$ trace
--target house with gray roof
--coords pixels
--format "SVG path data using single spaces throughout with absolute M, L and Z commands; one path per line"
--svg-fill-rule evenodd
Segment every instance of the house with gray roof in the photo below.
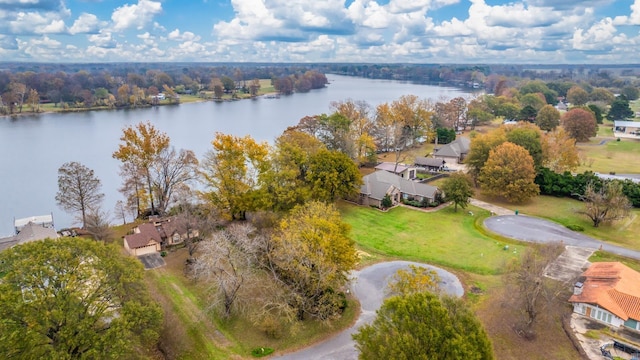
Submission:
M 14 246 L 34 241 L 43 240 L 48 238 L 52 239 L 56 239 L 59 237 L 55 229 L 40 223 L 29 222 L 25 224 L 21 223 L 17 234 L 13 236 L 2 238 L 0 238 L 0 251 L 7 249 Z
M 389 172 L 406 179 L 414 179 L 416 176 L 416 168 L 405 164 L 400 163 L 388 162 L 383 162 L 374 167 L 377 170 L 383 170 Z
M 434 153 L 434 158 L 445 160 L 448 163 L 453 164 L 457 164 L 462 162 L 468 153 L 470 148 L 470 139 L 465 137 L 460 137 L 448 144 L 444 145 L 438 149 Z
M 382 200 L 387 194 L 391 198 L 393 206 L 399 203 L 403 200 L 427 201 L 432 202 L 435 200 L 436 194 L 441 191 L 436 187 L 404 178 L 387 171 L 379 170 L 363 177 L 363 183 L 361 187 L 358 202 L 362 205 L 381 207 Z
M 446 163 L 446 161 L 440 158 L 422 157 L 416 157 L 414 165 L 425 169 L 429 171 L 433 171 L 437 172 L 442 171 Z

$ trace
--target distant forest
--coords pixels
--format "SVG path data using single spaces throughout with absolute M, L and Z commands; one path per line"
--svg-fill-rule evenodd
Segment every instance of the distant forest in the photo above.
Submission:
M 224 87 L 224 93 L 238 91 L 253 92 L 250 85 L 258 79 L 271 79 L 274 90 L 287 94 L 324 87 L 327 82 L 325 74 L 337 74 L 378 79 L 390 79 L 426 84 L 473 88 L 493 93 L 498 85 L 507 81 L 512 86 L 531 80 L 574 83 L 584 87 L 605 88 L 614 93 L 619 93 L 624 87 L 640 87 L 640 65 L 528 65 L 487 64 L 483 65 L 441 64 L 421 64 L 291 63 L 79 63 L 0 63 L 0 112 L 7 114 L 22 112 L 23 105 L 30 105 L 33 111 L 38 111 L 38 104 L 47 103 L 69 107 L 127 107 L 153 104 L 159 93 L 165 93 L 168 99 L 177 99 L 177 94 L 197 94 L 204 90 L 214 91 L 216 87 Z

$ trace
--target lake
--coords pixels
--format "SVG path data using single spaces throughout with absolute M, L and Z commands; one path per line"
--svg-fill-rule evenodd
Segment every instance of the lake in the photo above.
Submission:
M 381 103 L 394 101 L 403 95 L 414 95 L 436 101 L 469 95 L 458 89 L 400 82 L 328 75 L 329 84 L 326 88 L 274 99 L 261 98 L 230 102 L 205 102 L 129 110 L 99 111 L 61 114 L 55 113 L 21 116 L 13 118 L 0 117 L 0 237 L 13 234 L 13 219 L 53 213 L 56 230 L 78 224 L 71 215 L 56 206 L 55 197 L 57 190 L 57 170 L 64 162 L 77 161 L 93 170 L 102 183 L 102 190 L 105 194 L 104 209 L 112 214 L 116 201 L 124 199 L 117 190 L 121 185 L 118 162 L 110 156 L 117 149 L 123 127 L 149 120 L 158 129 L 167 133 L 174 147 L 193 150 L 200 160 L 208 149 L 216 131 L 241 136 L 250 135 L 257 140 L 272 142 L 288 127 L 296 124 L 303 116 L 329 113 L 331 101 L 364 100 L 374 107 Z

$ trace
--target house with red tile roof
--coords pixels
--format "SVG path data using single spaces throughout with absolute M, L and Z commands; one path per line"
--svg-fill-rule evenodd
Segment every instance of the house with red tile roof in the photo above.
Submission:
M 640 273 L 619 262 L 604 262 L 600 263 L 593 263 L 582 275 L 581 280 L 574 285 L 574 293 L 569 300 L 573 305 L 575 312 L 600 322 L 616 327 L 625 327 L 633 330 L 640 331 Z

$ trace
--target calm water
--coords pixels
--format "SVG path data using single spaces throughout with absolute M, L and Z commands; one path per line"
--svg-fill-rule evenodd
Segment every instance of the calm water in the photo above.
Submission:
M 117 148 L 123 127 L 147 120 L 169 135 L 173 147 L 193 150 L 199 158 L 211 147 L 210 143 L 216 131 L 242 136 L 249 134 L 256 139 L 271 142 L 289 126 L 295 125 L 303 116 L 327 113 L 331 102 L 349 99 L 366 101 L 373 106 L 395 100 L 401 96 L 411 94 L 437 101 L 442 98 L 450 99 L 464 94 L 457 89 L 390 81 L 366 79 L 329 75 L 329 87 L 304 94 L 296 94 L 278 99 L 260 99 L 221 103 L 207 102 L 131 110 L 102 111 L 66 114 L 47 114 L 0 119 L 0 237 L 13 234 L 13 218 L 53 213 L 56 228 L 61 229 L 76 224 L 72 215 L 57 207 L 55 200 L 57 189 L 57 170 L 64 162 L 77 161 L 94 170 L 96 175 L 102 182 L 105 195 L 104 209 L 112 214 L 115 203 L 123 198 L 117 190 L 121 184 L 119 176 L 119 163 L 110 156 Z

